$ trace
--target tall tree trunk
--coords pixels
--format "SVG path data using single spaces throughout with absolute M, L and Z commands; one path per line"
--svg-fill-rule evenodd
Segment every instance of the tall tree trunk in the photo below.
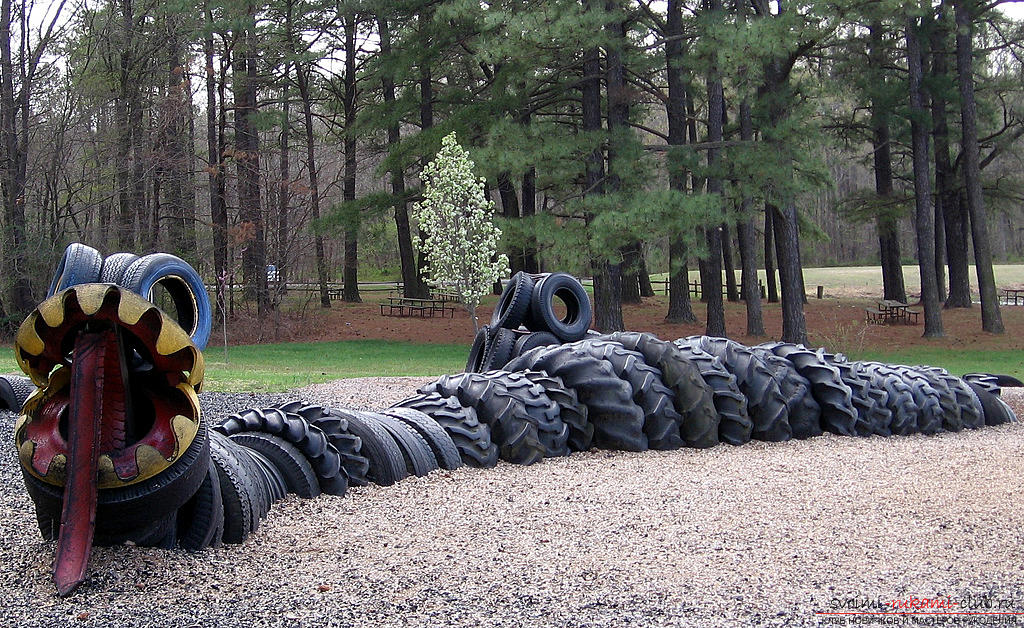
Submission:
M 26 252 L 25 179 L 23 175 L 21 145 L 19 141 L 16 121 L 17 109 L 14 93 L 14 67 L 11 50 L 11 33 L 12 11 L 11 0 L 1 0 L 0 5 L 0 130 L 3 152 L 2 179 L 4 209 L 4 225 L 3 269 L 7 279 L 7 309 L 14 314 L 27 313 L 34 305 L 28 280 L 29 274 L 26 265 Z
M 223 117 L 224 108 L 223 95 L 223 72 L 219 97 L 214 66 L 214 42 L 212 30 L 208 31 L 203 43 L 206 60 L 207 119 L 207 134 L 209 190 L 211 213 L 214 264 L 216 284 L 216 303 L 218 316 L 223 316 L 225 283 L 227 279 L 227 232 L 228 224 L 226 207 L 223 156 L 222 148 L 224 140 Z M 212 28 L 212 15 L 207 3 L 205 10 L 207 28 Z
M 654 297 L 655 295 L 651 281 L 642 246 L 639 257 L 639 265 L 638 276 L 641 296 L 647 298 Z
M 744 301 L 747 316 L 746 335 L 757 337 L 765 335 L 755 252 L 755 237 L 752 213 L 752 199 L 745 195 L 741 201 L 740 213 L 742 217 L 737 224 L 737 236 L 741 262 L 741 277 L 742 297 Z M 744 99 L 739 105 L 740 139 L 745 142 L 752 142 L 754 138 L 751 107 L 748 100 Z
M 726 337 L 726 332 L 722 286 L 722 275 L 723 231 L 720 225 L 714 225 L 705 229 L 708 254 L 706 261 L 706 275 L 703 287 L 704 297 L 707 303 L 707 315 L 706 334 L 710 336 Z M 723 131 L 724 97 L 722 84 L 716 64 L 712 63 L 708 71 L 707 82 L 708 114 L 708 131 L 707 140 L 711 147 L 707 151 L 707 163 L 710 174 L 708 180 L 708 193 L 717 197 L 724 206 L 723 183 L 717 170 L 720 160 L 718 144 L 722 143 Z M 707 6 L 712 18 L 717 20 L 722 7 L 721 0 L 708 0 Z
M 612 41 L 606 51 L 607 116 L 609 140 L 607 177 L 603 192 L 618 192 L 621 183 L 614 167 L 617 143 L 623 140 L 622 135 L 627 132 L 629 104 L 626 88 L 623 52 L 626 45 L 626 25 L 620 22 L 611 22 L 605 27 Z M 624 330 L 622 313 L 621 294 L 622 269 L 621 258 L 604 258 L 600 260 L 595 278 L 595 323 L 598 329 L 605 332 Z M 596 50 L 588 50 L 584 56 L 585 91 L 597 90 L 597 102 L 600 103 L 600 68 Z M 584 111 L 584 130 L 600 129 L 600 109 L 598 109 L 596 128 L 592 124 L 593 111 Z M 594 102 L 592 94 L 584 94 L 584 103 L 592 106 Z M 614 7 L 608 3 L 609 10 Z
M 928 130 L 925 126 L 926 113 L 922 89 L 923 69 L 922 64 L 923 60 L 916 19 L 908 16 L 906 23 L 906 31 L 912 140 L 917 245 L 921 282 L 921 299 L 924 309 L 925 328 L 924 337 L 938 337 L 944 335 L 935 269 L 933 210 L 931 203 L 931 186 L 929 176 Z
M 970 290 L 967 225 L 963 215 L 956 184 L 956 176 L 950 159 L 947 100 L 942 86 L 949 72 L 949 55 L 946 50 L 949 39 L 949 17 L 946 11 L 941 11 L 931 31 L 930 43 L 932 63 L 931 68 L 932 82 L 936 87 L 931 93 L 932 132 L 935 160 L 936 205 L 941 211 L 949 280 L 949 287 L 944 306 L 948 308 L 968 308 L 972 306 Z M 936 219 L 936 232 L 940 231 Z
M 277 233 L 276 280 L 274 288 L 274 297 L 275 305 L 283 297 L 287 283 L 290 247 L 290 231 L 289 218 L 291 198 L 290 150 L 291 106 L 291 98 L 289 86 L 291 67 L 290 62 L 286 62 L 284 68 L 285 84 L 282 90 L 282 122 L 280 140 L 279 186 Z M 291 12 L 291 4 L 289 4 L 289 15 Z
M 528 221 L 536 215 L 536 171 L 534 167 L 530 167 L 522 177 L 522 206 L 521 210 L 523 219 Z M 524 269 L 529 273 L 539 273 L 540 271 L 537 255 L 536 240 L 532 235 L 528 235 L 524 257 Z
M 779 296 L 776 278 L 775 252 L 774 239 L 774 212 L 771 207 L 766 202 L 764 217 L 764 251 L 767 291 L 767 300 L 770 304 L 779 302 Z
M 345 124 L 344 152 L 345 156 L 344 171 L 343 197 L 346 202 L 353 202 L 356 198 L 356 136 L 351 130 L 355 128 L 356 106 L 356 22 L 354 13 L 345 18 L 345 35 L 346 67 L 344 79 L 344 102 Z M 343 299 L 348 302 L 361 302 L 358 285 L 358 238 L 360 225 L 359 216 L 352 216 L 345 230 L 344 285 Z
M 876 226 L 878 238 L 883 282 L 883 299 L 906 302 L 897 219 L 894 215 L 893 185 L 890 136 L 890 110 L 878 95 L 871 98 L 871 119 L 875 190 L 878 201 L 881 206 L 876 217 Z M 880 21 L 874 21 L 869 26 L 869 41 L 868 60 L 873 79 L 882 85 L 872 86 L 874 90 L 885 90 L 886 54 L 882 39 L 884 30 Z
M 404 296 L 408 298 L 425 298 L 428 291 L 418 275 L 412 242 L 403 167 L 397 163 L 392 167 L 390 174 L 399 249 Z M 391 54 L 391 41 L 389 24 L 386 18 L 378 17 L 381 54 L 386 57 Z M 386 104 L 393 106 L 396 101 L 396 93 L 394 79 L 386 70 L 381 76 L 383 99 Z M 397 121 L 388 126 L 387 133 L 389 149 L 396 150 L 401 141 L 400 128 Z
M 981 301 L 982 329 L 991 333 L 1004 333 L 1004 327 L 1001 317 L 992 264 L 991 245 L 989 237 L 980 176 L 980 162 L 978 142 L 977 117 L 972 62 L 973 52 L 971 10 L 977 7 L 976 3 L 965 0 L 954 0 L 956 31 L 956 54 L 961 110 L 963 169 L 975 256 L 976 271 Z
M 311 216 L 314 222 L 319 221 L 320 217 L 320 198 L 318 168 L 315 152 L 314 135 L 314 125 L 309 80 L 311 70 L 297 64 L 297 81 L 303 108 L 305 132 Z M 314 243 L 321 307 L 326 309 L 331 307 L 328 289 L 329 275 L 327 265 L 323 237 L 317 232 L 314 237 Z
M 164 102 L 166 117 L 163 123 L 163 129 L 166 134 L 164 145 L 167 177 L 168 233 L 168 243 L 172 251 L 179 255 L 187 256 L 188 245 L 185 235 L 185 202 L 184 195 L 185 171 L 187 164 L 186 148 L 187 140 L 187 117 L 192 113 L 184 110 L 184 68 L 175 26 L 172 19 L 167 45 L 168 74 L 167 95 Z

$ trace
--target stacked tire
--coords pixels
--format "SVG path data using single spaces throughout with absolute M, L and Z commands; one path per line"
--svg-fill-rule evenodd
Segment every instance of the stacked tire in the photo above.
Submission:
M 512 359 L 535 348 L 580 340 L 586 335 L 592 320 L 593 311 L 588 295 L 578 279 L 564 272 L 537 274 L 517 272 L 506 284 L 490 321 L 477 332 L 466 366 L 466 372 L 485 372 L 500 369 Z M 565 313 L 559 313 L 559 302 Z

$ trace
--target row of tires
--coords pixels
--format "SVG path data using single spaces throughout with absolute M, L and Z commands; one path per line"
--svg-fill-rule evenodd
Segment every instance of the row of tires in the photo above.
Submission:
M 56 269 L 47 292 L 48 298 L 74 285 L 93 283 L 110 283 L 124 287 L 152 301 L 157 285 L 165 291 L 173 304 L 175 320 L 190 336 L 200 351 L 207 345 L 211 331 L 212 318 L 210 301 L 203 282 L 193 267 L 179 257 L 166 253 L 157 253 L 141 256 L 125 252 L 115 253 L 105 257 L 96 249 L 80 243 L 72 243 L 66 249 Z
M 419 390 L 420 394 L 401 403 L 434 417 L 449 431 L 467 464 L 490 467 L 500 458 L 520 465 L 595 447 L 633 451 L 687 447 L 706 448 L 722 443 L 740 445 L 751 440 L 778 441 L 817 436 L 826 432 L 851 436 L 926 434 L 977 428 L 1016 420 L 1012 410 L 1000 398 L 999 377 L 982 374 L 957 377 L 940 368 L 902 366 L 847 360 L 844 356 L 779 342 L 750 347 L 724 338 L 697 336 L 667 342 L 645 333 L 622 332 L 531 349 L 496 370 L 445 376 Z

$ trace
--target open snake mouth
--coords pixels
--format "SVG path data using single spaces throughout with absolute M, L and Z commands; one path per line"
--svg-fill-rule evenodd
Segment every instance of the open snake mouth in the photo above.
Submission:
M 170 512 L 180 506 L 162 485 L 176 477 L 189 484 L 201 481 L 202 473 L 183 473 L 182 467 L 207 468 L 184 458 L 187 452 L 208 451 L 197 395 L 204 373 L 204 359 L 186 331 L 157 307 L 127 289 L 111 284 L 76 284 L 41 303 L 22 324 L 16 336 L 15 353 L 20 366 L 39 388 L 26 402 L 15 428 L 15 440 L 26 483 L 36 503 L 42 529 L 44 518 L 49 517 L 53 531 L 59 530 L 55 578 L 61 593 L 69 592 L 81 581 L 95 532 L 101 543 L 135 539 L 118 535 L 126 505 L 139 502 L 148 493 L 167 494 L 154 508 Z M 184 500 L 192 492 L 179 491 Z

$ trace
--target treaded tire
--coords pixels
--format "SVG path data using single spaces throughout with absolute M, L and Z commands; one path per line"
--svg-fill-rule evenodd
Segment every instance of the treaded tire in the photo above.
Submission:
M 858 436 L 869 436 L 873 434 L 883 436 L 891 436 L 891 429 L 892 415 L 887 406 L 887 394 L 884 389 L 873 386 L 870 376 L 865 372 L 861 372 L 855 362 L 832 362 L 839 371 L 841 379 L 851 388 L 851 400 L 857 413 L 857 422 L 854 426 Z M 819 356 L 823 355 L 819 349 Z
M 467 465 L 479 468 L 493 468 L 498 462 L 498 447 L 491 441 L 490 428 L 485 424 L 480 422 L 474 408 L 462 405 L 456 397 L 445 397 L 437 393 L 415 395 L 396 404 L 391 409 L 409 408 L 423 413 L 432 419 L 450 436 L 458 451 L 461 459 Z
M 246 470 L 255 490 L 252 496 L 253 516 L 253 531 L 257 529 L 259 524 L 269 511 L 273 501 L 272 496 L 271 479 L 267 472 L 261 468 L 255 456 L 256 452 L 227 439 L 234 454 Z
M 474 408 L 480 420 L 490 426 L 492 442 L 497 445 L 501 459 L 517 464 L 529 465 L 538 462 L 545 456 L 546 448 L 540 439 L 541 420 L 549 420 L 543 414 L 548 408 L 538 408 L 519 392 L 511 389 L 494 374 L 464 373 L 453 375 L 446 375 L 418 390 L 421 394 L 435 392 L 447 397 L 457 397 L 462 404 Z M 551 407 L 555 405 L 548 400 Z
M 16 375 L 7 375 L 5 376 L 0 376 L 0 410 L 9 410 L 15 412 L 20 412 L 26 400 L 36 389 L 36 387 L 29 378 Z
M 366 486 L 368 482 L 367 475 L 369 467 L 369 461 L 361 452 L 362 443 L 359 437 L 349 432 L 347 419 L 331 413 L 327 408 L 317 405 L 308 405 L 300 401 L 293 401 L 279 406 L 282 410 L 298 414 L 307 420 L 312 425 L 322 430 L 338 452 L 340 457 L 341 468 L 350 486 Z
M 426 440 L 405 423 L 387 415 L 373 412 L 358 411 L 359 415 L 369 421 L 374 421 L 384 429 L 394 440 L 401 451 L 408 474 L 422 477 L 439 468 L 436 460 Z
M 913 367 L 901 365 L 890 365 L 889 368 L 896 372 L 910 388 L 911 392 L 918 407 L 917 426 L 919 432 L 926 435 L 934 435 L 943 431 L 943 410 L 941 406 L 940 395 L 931 384 L 930 380 Z
M 193 267 L 179 257 L 166 253 L 155 253 L 141 257 L 124 270 L 121 280 L 121 285 L 152 301 L 152 290 L 158 283 L 165 289 L 174 302 L 178 324 L 189 334 L 194 344 L 201 350 L 206 347 L 211 332 L 212 314 L 208 293 L 202 280 Z
M 517 329 L 523 323 L 531 305 L 534 287 L 534 280 L 524 272 L 520 271 L 514 274 L 505 285 L 501 295 L 490 320 L 490 327 L 497 328 Z
M 972 381 L 966 381 L 966 384 L 976 393 L 983 408 L 983 414 L 986 425 L 993 426 L 1016 421 L 1016 416 L 1012 409 L 998 396 L 992 393 L 982 385 Z
M 105 283 L 120 284 L 121 279 L 126 269 L 140 257 L 137 255 L 125 252 L 119 252 L 108 256 L 103 259 L 99 279 L 99 283 Z
M 748 348 L 757 354 L 771 371 L 787 404 L 789 421 L 794 439 L 804 439 L 823 435 L 821 427 L 821 408 L 813 396 L 810 382 L 800 374 L 789 360 L 778 356 L 762 345 Z
M 920 410 L 916 403 L 913 392 L 900 373 L 886 364 L 874 362 L 858 362 L 859 368 L 871 380 L 873 388 L 884 390 L 886 394 L 885 405 L 891 416 L 889 427 L 889 433 L 897 436 L 913 434 L 918 432 L 917 419 Z
M 208 462 L 208 471 L 196 494 L 177 511 L 177 543 L 183 550 L 196 551 L 220 545 L 224 522 L 224 512 L 219 475 L 216 465 L 211 458 Z
M 450 435 L 442 428 L 438 422 L 426 414 L 413 408 L 405 407 L 391 407 L 380 412 L 402 422 L 414 430 L 426 441 L 432 452 L 438 467 L 448 470 L 455 470 L 463 465 L 459 451 Z
M 348 475 L 342 468 L 340 454 L 321 429 L 299 414 L 278 408 L 244 410 L 227 417 L 214 429 L 227 436 L 242 432 L 264 432 L 280 436 L 295 446 L 309 461 L 316 473 L 321 490 L 325 493 L 340 496 L 346 493 L 348 482 Z
M 588 351 L 574 344 L 535 348 L 507 364 L 506 370 L 513 371 L 531 370 L 542 371 L 561 379 L 566 386 L 575 390 L 579 400 L 587 407 L 587 419 L 594 427 L 593 439 L 590 443 L 584 439 L 575 445 L 581 452 L 589 449 L 592 444 L 602 448 L 632 451 L 645 451 L 648 447 L 647 436 L 643 433 L 644 411 L 633 401 L 633 392 L 628 382 L 618 377 L 609 363 L 594 356 Z
M 561 344 L 561 342 L 553 333 L 540 331 L 542 332 L 527 332 L 518 334 L 513 348 L 512 357 L 517 357 L 537 347 Z
M 565 385 L 561 378 L 549 375 L 542 371 L 524 370 L 519 372 L 533 383 L 542 385 L 548 398 L 555 402 L 559 409 L 559 417 L 568 429 L 566 445 L 570 451 L 584 451 L 593 440 L 594 426 L 587 419 L 587 406 L 581 403 L 575 390 Z
M 982 373 L 967 373 L 961 377 L 965 382 L 975 384 L 992 394 L 997 396 L 1001 394 L 1001 388 L 998 377 L 992 374 Z
M 959 414 L 961 428 L 976 429 L 984 426 L 984 411 L 979 398 L 975 393 L 962 379 L 951 374 L 943 368 L 928 366 L 930 367 L 921 367 L 943 382 L 954 397 Z
M 96 518 L 96 532 L 94 541 L 96 545 L 118 545 L 130 540 L 140 545 L 153 537 L 155 522 L 174 518 L 177 510 L 195 495 L 208 471 L 210 448 L 205 421 L 201 420 L 197 434 L 185 452 L 166 470 L 147 480 L 120 488 L 99 490 Z M 48 533 L 54 533 L 59 529 L 63 500 L 63 488 L 39 480 L 22 469 L 22 473 L 27 491 L 34 502 L 41 533 L 49 541 Z
M 46 294 L 47 298 L 71 286 L 89 283 L 94 283 L 99 280 L 103 259 L 102 255 L 95 249 L 84 244 L 75 242 L 67 246 L 59 262 Z
M 288 493 L 287 486 L 283 476 L 277 466 L 261 453 L 249 448 L 252 456 L 264 472 L 267 477 L 270 489 L 271 504 L 275 503 L 285 498 Z
M 694 336 L 686 339 L 719 358 L 726 369 L 735 376 L 738 389 L 747 397 L 747 409 L 752 422 L 751 439 L 772 442 L 782 442 L 792 439 L 792 428 L 788 420 L 789 408 L 773 372 L 758 354 L 741 344 L 726 338 L 706 336 Z
M 675 393 L 663 383 L 661 371 L 645 361 L 641 353 L 627 349 L 620 343 L 605 339 L 587 339 L 575 343 L 593 355 L 608 362 L 619 377 L 629 383 L 633 392 L 633 399 L 644 412 L 644 433 L 647 438 L 649 448 L 659 450 L 677 449 L 684 444 L 680 435 L 683 418 L 675 409 Z
M 719 430 L 719 441 L 734 445 L 741 445 L 750 441 L 753 429 L 753 423 L 748 413 L 747 400 L 738 387 L 735 376 L 728 371 L 717 357 L 705 351 L 699 345 L 679 339 L 672 343 L 682 352 L 686 359 L 697 365 L 706 384 L 711 388 L 715 405 L 720 417 Z
M 617 332 L 604 337 L 621 344 L 627 349 L 641 353 L 647 363 L 661 370 L 663 383 L 674 393 L 675 408 L 682 417 L 680 433 L 687 447 L 705 448 L 717 445 L 720 419 L 714 404 L 713 391 L 703 378 L 698 366 L 686 358 L 685 353 L 672 343 L 661 340 L 651 334 L 636 332 Z
M 485 377 L 499 382 L 518 400 L 522 403 L 532 418 L 536 421 L 538 437 L 544 448 L 544 457 L 556 457 L 568 455 L 568 444 L 569 428 L 561 418 L 560 406 L 548 396 L 546 387 L 526 377 L 525 373 L 497 370 L 484 373 Z
M 945 371 L 940 372 L 929 366 L 914 366 L 912 368 L 926 378 L 938 394 L 940 405 L 942 409 L 942 427 L 944 431 L 957 432 L 963 430 L 963 425 L 961 407 L 956 395 L 950 388 L 942 375 Z
M 347 419 L 349 432 L 361 439 L 361 453 L 369 462 L 367 480 L 382 486 L 392 485 L 408 476 L 402 451 L 392 437 L 378 422 L 366 420 L 355 411 L 347 408 L 330 408 L 329 413 Z
M 517 335 L 511 330 L 503 328 L 497 328 L 492 331 L 493 336 L 490 340 L 480 368 L 480 372 L 484 372 L 502 369 L 513 356 Z
M 255 502 L 258 498 L 257 493 L 258 489 L 249 473 L 249 469 L 236 455 L 236 446 L 230 440 L 216 432 L 211 432 L 210 439 L 211 457 L 218 471 L 224 509 L 224 529 L 222 538 L 224 543 L 237 544 L 244 542 L 249 535 L 256 530 L 260 520 L 256 515 L 257 506 Z
M 821 429 L 840 435 L 855 436 L 857 432 L 858 413 L 853 406 L 852 391 L 848 385 L 844 383 L 837 367 L 822 358 L 819 354 L 802 346 L 785 343 L 769 343 L 762 345 L 777 355 L 789 360 L 800 374 L 810 382 L 812 395 L 821 408 Z
M 262 432 L 241 432 L 232 435 L 230 438 L 241 445 L 261 453 L 278 469 L 284 479 L 286 490 L 303 498 L 314 498 L 322 493 L 314 471 L 305 456 L 289 442 L 275 435 Z
M 543 277 L 534 287 L 530 310 L 530 322 L 532 331 L 549 331 L 564 342 L 572 342 L 582 339 L 586 334 L 592 320 L 592 307 L 588 296 L 580 281 L 567 273 L 557 272 Z M 556 315 L 553 299 L 559 298 L 567 308 L 565 318 L 560 318 Z

